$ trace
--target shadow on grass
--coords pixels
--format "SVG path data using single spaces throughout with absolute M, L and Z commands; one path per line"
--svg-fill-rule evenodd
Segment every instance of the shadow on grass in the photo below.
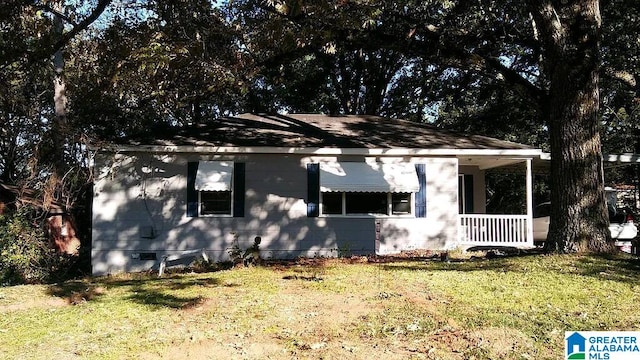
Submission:
M 319 282 L 323 281 L 323 279 L 315 274 L 310 276 L 298 275 L 292 275 L 284 276 L 283 279 L 286 280 L 295 280 L 312 281 Z
M 104 278 L 70 281 L 50 286 L 47 291 L 50 295 L 66 299 L 69 304 L 75 305 L 86 302 L 98 300 L 109 291 L 119 288 L 124 288 L 129 294 L 125 298 L 136 303 L 160 308 L 189 309 L 203 303 L 205 299 L 201 296 L 179 296 L 168 292 L 178 291 L 196 287 L 212 287 L 221 286 L 220 280 L 216 278 L 205 277 L 199 278 L 193 278 L 176 275 L 163 278 L 152 277 L 144 275 L 136 275 L 137 278 L 120 279 L 116 278 Z
M 205 298 L 201 296 L 184 297 L 166 293 L 159 291 L 140 288 L 136 288 L 132 290 L 132 294 L 126 298 L 139 304 L 150 306 L 158 309 L 163 308 L 182 309 L 184 310 L 195 307 L 204 303 Z
M 105 288 L 87 280 L 75 280 L 73 281 L 69 281 L 62 283 L 49 286 L 47 292 L 49 295 L 61 298 L 66 299 L 69 304 L 76 305 L 84 302 L 91 301 L 105 294 Z
M 579 258 L 574 263 L 578 273 L 585 276 L 590 276 L 615 281 L 636 284 L 640 284 L 640 280 L 638 276 L 640 275 L 640 259 L 636 257 L 617 255 L 605 255 L 597 256 L 583 256 Z
M 206 277 L 202 278 L 192 278 L 179 275 L 171 275 L 162 278 L 147 276 L 131 279 L 126 279 L 108 278 L 104 280 L 105 285 L 111 287 L 132 286 L 134 287 L 143 284 L 147 286 L 154 286 L 161 287 L 168 290 L 181 290 L 196 286 L 211 287 L 220 285 L 219 279 Z
M 505 271 L 507 267 L 504 262 L 497 259 L 490 260 L 488 259 L 453 259 L 445 261 L 435 260 L 420 260 L 418 261 L 414 260 L 404 259 L 397 262 L 386 262 L 379 265 L 381 269 L 389 271 L 409 270 L 414 271 L 463 271 L 467 272 L 478 271 Z
M 511 263 L 516 259 L 521 259 L 540 256 L 543 254 L 538 250 L 497 251 L 493 248 L 490 250 L 479 249 L 475 251 L 487 251 L 485 255 L 481 256 L 471 256 L 467 258 L 461 258 L 438 255 L 436 256 L 413 258 L 386 256 L 373 260 L 382 264 L 382 268 L 388 270 L 443 271 L 489 271 L 493 270 L 500 271 L 515 270 Z
M 379 265 L 383 270 L 392 271 L 406 270 L 423 271 L 452 271 L 471 272 L 480 271 L 519 272 L 525 274 L 540 272 L 556 272 L 562 274 L 572 274 L 631 284 L 640 284 L 640 258 L 624 254 L 600 255 L 583 255 L 579 254 L 565 255 L 552 255 L 539 252 L 520 252 L 520 253 L 491 257 L 474 257 L 467 259 L 450 259 L 443 261 L 435 258 L 423 259 L 398 259 L 394 261 L 384 261 Z
M 204 277 L 196 278 L 186 277 L 178 275 L 174 275 L 164 278 L 149 278 L 142 280 L 130 280 L 109 282 L 110 287 L 118 286 L 127 287 L 131 287 L 130 294 L 125 298 L 136 303 L 153 307 L 159 309 L 163 308 L 180 309 L 184 310 L 195 307 L 203 303 L 206 299 L 200 295 L 192 296 L 181 296 L 171 292 L 189 289 L 195 287 L 216 287 L 221 285 L 220 280 L 216 278 Z

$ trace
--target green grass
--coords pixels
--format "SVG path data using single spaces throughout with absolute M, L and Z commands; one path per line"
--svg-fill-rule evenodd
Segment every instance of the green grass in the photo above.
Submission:
M 266 266 L 196 274 L 173 274 L 161 279 L 139 274 L 87 279 L 48 286 L 0 287 L 0 358 L 5 359 L 145 359 L 162 357 L 183 359 L 245 358 L 249 359 L 332 358 L 368 359 L 375 353 L 378 358 L 417 359 L 560 359 L 564 349 L 564 332 L 578 330 L 637 330 L 640 319 L 635 304 L 640 303 L 640 261 L 629 257 L 561 256 L 536 255 L 487 260 L 440 262 L 411 261 L 351 264 L 335 261 Z

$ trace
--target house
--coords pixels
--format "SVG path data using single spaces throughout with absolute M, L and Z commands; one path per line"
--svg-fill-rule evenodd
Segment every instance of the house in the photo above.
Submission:
M 211 260 L 225 260 L 235 240 L 245 250 L 259 236 L 261 255 L 266 258 L 281 258 L 370 254 L 390 254 L 413 249 L 447 249 L 480 245 L 532 247 L 532 159 L 539 157 L 541 151 L 525 145 L 479 136 L 468 136 L 443 130 L 427 124 L 370 116 L 284 115 L 243 114 L 181 129 L 160 129 L 144 136 L 124 140 L 119 143 L 96 147 L 92 231 L 92 265 L 94 274 L 145 270 L 157 265 L 160 259 L 204 251 Z M 527 189 L 527 210 L 518 215 L 485 215 L 485 171 L 492 168 L 517 165 L 525 170 L 522 179 Z

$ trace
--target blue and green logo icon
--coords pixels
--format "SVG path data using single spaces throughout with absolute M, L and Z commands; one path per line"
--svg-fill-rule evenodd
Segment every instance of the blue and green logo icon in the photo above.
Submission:
M 566 359 L 571 360 L 577 359 L 584 360 L 586 352 L 586 338 L 579 333 L 575 332 L 566 338 L 566 348 L 567 350 Z

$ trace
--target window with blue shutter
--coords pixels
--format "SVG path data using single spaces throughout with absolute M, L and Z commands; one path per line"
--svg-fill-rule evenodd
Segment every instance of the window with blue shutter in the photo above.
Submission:
M 245 197 L 245 164 L 225 161 L 205 161 L 201 162 L 187 162 L 187 217 L 216 216 L 225 216 L 244 217 Z

